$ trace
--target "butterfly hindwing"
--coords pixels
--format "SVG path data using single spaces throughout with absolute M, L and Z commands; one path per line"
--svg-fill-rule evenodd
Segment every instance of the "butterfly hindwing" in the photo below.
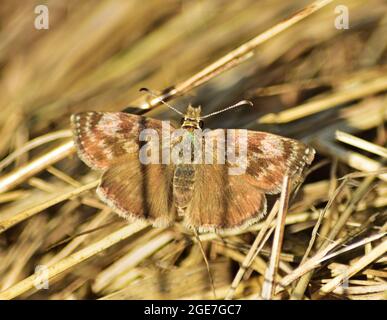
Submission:
M 186 207 L 184 222 L 188 228 L 194 227 L 201 232 L 218 231 L 246 226 L 260 220 L 266 212 L 266 201 L 265 194 L 258 188 L 250 184 L 245 177 L 229 175 L 227 165 L 215 165 L 197 165 L 196 170 L 194 186 L 195 191 L 187 208 Z
M 171 224 L 175 219 L 175 208 L 172 193 L 172 178 L 174 169 L 172 165 L 154 164 L 149 164 L 145 165 L 140 162 L 136 153 L 125 157 L 124 161 L 113 165 L 103 174 L 97 193 L 102 200 L 115 210 L 115 212 L 129 220 L 137 219 L 149 221 L 156 226 L 166 226 Z

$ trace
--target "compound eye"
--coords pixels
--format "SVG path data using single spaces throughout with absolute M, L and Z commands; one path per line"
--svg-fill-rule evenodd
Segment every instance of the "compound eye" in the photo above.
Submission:
M 204 125 L 204 123 L 201 119 L 199 122 L 199 127 L 202 129 Z

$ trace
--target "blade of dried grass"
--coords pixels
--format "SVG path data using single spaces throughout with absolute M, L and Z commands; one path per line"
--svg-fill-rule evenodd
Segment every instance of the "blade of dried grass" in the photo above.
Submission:
M 120 259 L 100 273 L 96 279 L 93 285 L 93 291 L 98 292 L 102 290 L 110 283 L 113 282 L 114 278 L 119 278 L 120 273 L 127 272 L 156 251 L 174 239 L 175 236 L 173 232 L 167 231 L 158 235 L 144 244 L 136 248 L 131 252 L 124 257 Z
M 382 169 L 382 165 L 378 162 L 363 155 L 343 148 L 337 144 L 327 140 L 318 139 L 314 144 L 318 149 L 321 153 L 330 155 L 338 158 L 342 162 L 346 163 L 351 167 L 355 169 L 360 171 L 371 172 L 376 171 Z M 382 181 L 387 181 L 387 174 L 378 174 L 378 176 Z
M 336 179 L 337 162 L 335 159 L 331 168 L 330 177 L 331 175 L 329 191 L 330 196 L 327 204 L 321 212 L 317 221 L 313 228 L 310 241 L 303 257 L 300 264 L 304 263 L 308 257 L 312 249 L 315 244 L 320 226 L 322 224 L 323 220 L 327 214 L 328 210 L 331 208 L 332 204 L 335 200 L 338 195 L 342 190 L 346 184 L 344 182 L 335 190 L 337 184 Z
M 69 199 L 81 193 L 94 188 L 98 185 L 99 179 L 91 182 L 87 184 L 77 188 L 72 188 L 71 190 L 64 193 L 61 190 L 50 199 L 37 204 L 29 208 L 15 214 L 10 217 L 7 217 L 0 222 L 0 233 L 4 232 L 4 231 L 22 221 L 48 208 L 61 202 Z
M 370 142 L 352 135 L 341 131 L 336 131 L 336 139 L 341 142 L 354 146 L 362 150 L 370 152 L 385 158 L 387 158 L 387 149 L 383 147 Z
M 202 257 L 199 256 L 199 263 L 190 264 L 182 268 L 174 268 L 166 272 L 158 270 L 151 272 L 145 278 L 132 282 L 124 288 L 118 291 L 102 297 L 101 300 L 143 299 L 209 299 L 213 298 L 210 286 L 209 285 L 206 267 L 202 261 Z M 222 298 L 225 293 L 224 289 L 229 280 L 230 272 L 230 262 L 223 259 L 212 262 L 212 269 L 214 270 L 216 293 L 217 297 Z M 160 276 L 163 280 L 160 285 Z
M 2 203 L 9 202 L 24 198 L 28 196 L 29 194 L 29 192 L 24 190 L 17 190 L 9 192 L 1 194 L 0 195 L 0 204 Z
M 85 234 L 79 235 L 74 238 L 68 243 L 56 254 L 45 264 L 48 266 L 52 265 L 71 254 L 73 251 L 85 241 L 89 234 Z M 100 211 L 91 221 L 88 221 L 80 227 L 80 232 L 84 232 L 88 230 L 92 230 L 101 226 L 104 221 L 108 218 L 111 213 L 110 208 L 106 208 Z
M 361 200 L 368 191 L 370 186 L 376 177 L 374 176 L 366 177 L 355 191 L 345 211 L 340 215 L 339 219 L 332 229 L 328 236 L 328 239 L 332 240 L 336 238 L 356 208 L 357 203 Z
M 47 143 L 55 140 L 64 138 L 68 138 L 72 135 L 70 130 L 62 130 L 54 132 L 43 135 L 31 140 L 20 148 L 11 153 L 5 158 L 0 162 L 0 172 L 7 166 L 20 156 L 25 153 L 37 147 Z
M 385 76 L 369 82 L 333 93 L 323 98 L 302 104 L 298 106 L 281 112 L 276 114 L 270 113 L 259 118 L 258 122 L 263 124 L 276 123 L 285 123 L 297 120 L 328 109 L 336 107 L 338 105 L 343 104 L 358 99 L 383 91 L 387 89 L 387 77 Z
M 340 216 L 337 222 L 330 231 L 327 237 L 319 249 L 319 251 L 325 251 L 326 247 L 330 247 L 331 241 L 334 240 L 345 225 L 347 221 L 352 214 L 355 209 L 357 204 L 363 197 L 367 192 L 369 187 L 374 180 L 375 179 L 375 175 L 365 178 L 363 181 L 353 194 L 353 196 L 346 209 Z M 302 277 L 297 284 L 292 293 L 292 299 L 300 299 L 302 298 L 312 276 L 313 276 L 313 272 L 309 272 Z
M 286 224 L 288 225 L 307 221 L 316 220 L 318 217 L 318 213 L 314 212 L 302 212 L 300 213 L 295 213 L 290 215 L 286 217 Z M 267 227 L 267 222 L 269 219 L 271 212 L 266 219 L 262 222 L 242 230 L 231 230 L 224 233 L 221 237 L 228 237 L 232 236 L 245 234 L 245 233 L 257 231 Z M 200 235 L 200 241 L 210 241 L 219 238 L 219 235 L 214 233 L 210 233 L 206 234 Z M 277 208 L 274 210 L 278 210 L 278 206 L 278 202 L 272 207 L 271 213 L 275 207 L 275 205 Z M 271 227 L 275 225 L 272 220 L 270 226 Z
M 45 153 L 39 157 L 20 167 L 1 177 L 0 178 L 0 194 L 11 189 L 27 179 L 33 176 L 44 169 L 70 155 L 75 151 L 74 145 L 72 140 L 71 140 L 64 143 L 48 152 Z
M 323 296 L 337 288 L 341 284 L 347 279 L 348 279 L 373 262 L 383 255 L 387 252 L 387 240 L 382 242 L 368 253 L 363 256 L 343 273 L 339 275 L 320 288 L 318 292 L 318 296 Z
M 281 195 L 279 203 L 279 207 L 276 227 L 273 242 L 270 260 L 269 265 L 266 271 L 265 276 L 265 280 L 261 295 L 263 299 L 269 300 L 273 298 L 276 280 L 278 277 L 278 271 L 279 259 L 282 248 L 283 238 L 284 234 L 286 213 L 287 213 L 290 193 L 290 179 L 288 175 L 286 175 L 283 180 Z
M 363 286 L 355 286 L 344 288 L 340 287 L 333 290 L 333 293 L 337 294 L 356 295 L 362 295 L 370 293 L 383 292 L 387 292 L 387 282 L 386 284 L 382 284 Z
M 257 256 L 259 252 L 258 248 L 264 238 L 265 235 L 269 229 L 278 211 L 279 205 L 279 201 L 277 201 L 273 207 L 270 213 L 266 219 L 263 223 L 261 229 L 250 248 L 233 280 L 225 299 L 228 300 L 232 299 L 234 294 L 246 271 Z
M 341 249 L 333 252 L 327 255 L 323 258 L 320 261 L 320 263 L 332 258 L 341 254 L 362 246 L 363 246 L 379 239 L 387 235 L 386 234 L 385 232 L 383 233 L 379 233 L 361 240 L 352 244 L 348 245 Z
M 92 244 L 68 257 L 63 259 L 47 268 L 48 281 L 69 269 L 91 257 L 96 255 L 119 242 L 148 227 L 148 223 L 142 222 L 138 222 L 136 223 L 130 224 L 114 232 L 97 242 Z M 21 295 L 29 290 L 34 288 L 34 284 L 38 283 L 39 279 L 37 274 L 34 274 L 19 282 L 13 286 L 1 292 L 0 293 L 0 300 L 7 300 L 15 298 Z
M 73 178 L 62 171 L 52 166 L 51 166 L 47 168 L 47 172 L 51 173 L 53 175 L 59 179 L 70 185 L 74 187 L 79 187 L 82 185 L 77 180 L 73 179 Z
M 184 93 L 196 87 L 212 78 L 222 72 L 224 72 L 240 63 L 248 55 L 258 46 L 271 38 L 287 29 L 298 22 L 332 2 L 332 0 L 317 0 L 287 19 L 279 23 L 247 42 L 230 52 L 201 71 L 186 81 L 183 82 L 163 95 L 161 98 L 166 99 L 170 98 L 170 95 L 176 95 Z M 161 101 L 156 98 L 152 100 L 151 105 L 158 103 Z
M 303 264 L 295 269 L 292 273 L 286 276 L 281 280 L 277 286 L 276 291 L 278 292 L 289 286 L 292 282 L 296 280 L 300 277 L 306 274 L 310 275 L 310 271 L 317 267 L 319 264 L 319 262 L 323 257 L 340 243 L 339 241 L 334 241 L 326 247 L 318 252 L 310 258 Z

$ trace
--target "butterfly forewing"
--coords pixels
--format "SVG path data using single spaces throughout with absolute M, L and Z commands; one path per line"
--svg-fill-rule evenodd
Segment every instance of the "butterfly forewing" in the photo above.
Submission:
M 281 192 L 281 185 L 285 174 L 290 176 L 294 185 L 298 183 L 302 175 L 305 166 L 310 164 L 314 157 L 314 150 L 303 143 L 299 141 L 264 132 L 258 132 L 248 131 L 248 138 L 247 167 L 246 174 L 249 178 L 249 182 L 259 188 L 266 193 L 271 194 L 275 194 Z
M 85 112 L 72 115 L 71 120 L 71 124 L 74 135 L 74 139 L 79 157 L 91 168 L 104 170 L 108 168 L 114 163 L 119 162 L 121 158 L 128 154 L 138 152 L 140 146 L 139 135 L 142 130 L 147 128 L 151 128 L 161 133 L 162 121 L 152 119 L 120 112 Z

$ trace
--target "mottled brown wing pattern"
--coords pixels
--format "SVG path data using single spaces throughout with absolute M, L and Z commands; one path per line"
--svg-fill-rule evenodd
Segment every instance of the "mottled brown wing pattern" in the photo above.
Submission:
M 76 114 L 71 117 L 71 123 L 74 135 L 75 144 L 80 158 L 91 168 L 105 170 L 97 191 L 98 196 L 121 216 L 129 220 L 137 219 L 150 221 L 156 226 L 165 226 L 171 224 L 175 218 L 175 211 L 172 193 L 172 186 L 173 166 L 161 165 L 156 164 L 144 165 L 139 161 L 139 150 L 142 144 L 139 140 L 140 131 L 148 128 L 155 129 L 161 136 L 162 121 L 152 119 L 120 112 L 86 112 Z
M 101 199 L 111 207 L 121 216 L 129 220 L 137 219 L 149 221 L 155 226 L 162 227 L 170 225 L 175 219 L 176 211 L 173 199 L 172 190 L 172 184 L 174 167 L 172 165 L 152 164 L 145 165 L 140 162 L 137 154 L 133 154 L 125 156 L 123 161 L 114 165 L 103 174 L 100 185 L 97 189 L 97 193 Z
M 97 190 L 98 196 L 120 215 L 130 220 L 135 219 L 150 221 L 156 226 L 166 226 L 175 221 L 177 212 L 184 215 L 184 224 L 190 228 L 194 227 L 200 231 L 217 231 L 244 226 L 260 220 L 266 212 L 266 194 L 276 194 L 280 191 L 283 178 L 287 173 L 296 184 L 301 179 L 304 166 L 312 162 L 314 155 L 313 149 L 298 141 L 263 132 L 247 131 L 247 166 L 244 174 L 233 176 L 227 170 L 235 164 L 226 161 L 225 165 L 216 164 L 217 156 L 213 154 L 214 164 L 167 164 L 142 164 L 139 159 L 139 149 L 142 145 L 139 140 L 140 131 L 147 128 L 155 129 L 161 137 L 162 121 L 118 112 L 88 112 L 73 115 L 71 119 L 75 142 L 80 157 L 86 164 L 95 169 L 105 170 Z M 220 135 L 225 135 L 225 129 L 218 129 L 209 133 L 215 139 Z M 232 146 L 238 150 L 238 144 Z
M 258 187 L 267 194 L 276 194 L 280 192 L 283 179 L 286 173 L 291 178 L 293 185 L 298 184 L 302 176 L 305 166 L 311 164 L 315 153 L 314 149 L 299 141 L 264 132 L 258 132 L 248 131 L 248 151 L 247 156 L 248 162 L 246 174 L 250 183 Z
M 245 174 L 241 175 L 245 179 L 262 190 L 264 192 L 270 194 L 275 194 L 280 192 L 284 175 L 287 174 L 291 177 L 294 184 L 298 183 L 302 175 L 305 166 L 310 164 L 313 160 L 315 152 L 314 149 L 299 141 L 269 133 L 247 130 L 247 164 Z M 210 132 L 211 137 L 215 142 L 219 136 L 227 136 L 225 129 L 218 129 Z M 229 149 L 236 148 L 236 154 L 239 154 L 239 144 L 237 139 L 229 140 Z M 231 166 L 234 165 L 227 160 L 226 164 Z M 235 134 L 238 135 L 238 129 Z
M 229 175 L 227 165 L 197 165 L 194 186 L 195 191 L 189 204 L 185 211 L 184 218 L 184 223 L 187 228 L 194 228 L 202 232 L 221 232 L 229 229 L 242 228 L 256 222 L 261 219 L 266 212 L 266 201 L 265 194 L 258 188 L 250 184 L 245 177 Z
M 149 128 L 161 131 L 162 123 L 161 121 L 136 115 L 132 115 L 121 112 L 84 112 L 72 115 L 71 120 L 71 125 L 73 132 L 75 144 L 80 158 L 89 166 L 94 169 L 104 170 L 108 168 L 127 154 L 139 151 L 139 134 L 142 129 Z
M 225 165 L 197 165 L 192 185 L 194 191 L 190 203 L 185 210 L 185 225 L 190 228 L 194 227 L 202 231 L 221 231 L 225 229 L 243 227 L 259 220 L 266 214 L 266 199 L 265 194 L 275 194 L 280 192 L 283 179 L 286 173 L 290 176 L 294 186 L 301 178 L 305 165 L 312 162 L 314 155 L 314 150 L 301 142 L 268 133 L 248 131 L 247 167 L 245 173 L 237 176 L 229 175 L 228 170 L 233 164 L 227 161 Z M 222 128 L 209 133 L 215 138 L 219 135 L 226 135 Z M 238 155 L 238 142 L 235 146 Z M 185 195 L 179 195 L 181 199 Z

